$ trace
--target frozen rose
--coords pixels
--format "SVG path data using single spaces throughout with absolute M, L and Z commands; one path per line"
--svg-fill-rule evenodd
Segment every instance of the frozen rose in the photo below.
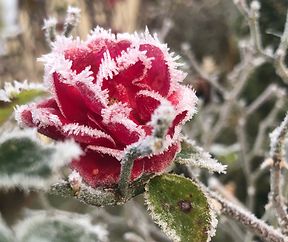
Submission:
M 148 31 L 140 35 L 121 34 L 115 35 L 101 28 L 97 27 L 88 37 L 86 41 L 71 38 L 59 37 L 53 44 L 52 52 L 40 58 L 45 64 L 45 71 L 44 82 L 48 85 L 52 98 L 40 102 L 18 107 L 16 111 L 16 117 L 20 125 L 24 127 L 36 127 L 39 132 L 55 140 L 74 139 L 82 148 L 84 152 L 80 159 L 71 161 L 71 167 L 79 172 L 85 182 L 92 187 L 104 186 L 111 187 L 119 183 L 120 163 L 126 149 L 150 135 L 153 129 L 151 125 L 151 117 L 156 109 L 164 102 L 172 105 L 175 110 L 175 116 L 165 138 L 165 148 L 161 153 L 153 154 L 148 157 L 140 158 L 134 161 L 130 180 L 133 181 L 147 173 L 161 173 L 170 165 L 179 150 L 179 136 L 183 124 L 192 117 L 196 110 L 195 106 L 197 99 L 193 91 L 189 88 L 180 84 L 187 74 L 178 69 L 178 58 L 169 53 L 166 45 L 160 43 L 155 36 L 151 36 Z

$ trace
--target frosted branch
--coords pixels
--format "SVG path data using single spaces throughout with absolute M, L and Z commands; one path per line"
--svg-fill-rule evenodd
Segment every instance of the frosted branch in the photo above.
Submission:
M 285 60 L 286 52 L 288 45 L 288 13 L 287 11 L 286 21 L 284 29 L 278 49 L 276 50 L 275 57 L 275 66 L 277 74 L 282 78 L 285 83 L 288 83 L 288 70 L 285 64 Z
M 283 97 L 285 95 L 285 91 L 286 90 L 282 89 L 274 84 L 270 84 L 261 95 L 247 107 L 246 114 L 247 115 L 253 114 L 258 108 L 266 102 L 270 100 L 273 96 L 279 97 Z
M 222 197 L 206 188 L 205 190 L 209 197 L 216 200 L 221 206 L 220 211 L 225 215 L 239 222 L 252 232 L 256 234 L 258 236 L 264 241 L 271 242 L 287 242 L 288 238 L 283 235 L 272 227 L 268 225 L 264 222 L 256 217 L 248 211 L 238 206 L 237 206 L 223 198 Z
M 218 82 L 218 77 L 209 75 L 203 71 L 200 65 L 193 54 L 190 48 L 189 44 L 183 43 L 181 47 L 182 49 L 182 50 L 188 58 L 191 65 L 195 72 L 202 78 L 206 80 L 217 90 L 221 93 L 224 94 L 226 91 L 224 87 Z
M 272 60 L 274 58 L 264 51 L 262 42 L 261 38 L 261 34 L 259 24 L 260 9 L 261 7 L 260 2 L 257 0 L 253 0 L 250 5 L 250 7 L 247 6 L 246 0 L 242 1 L 234 1 L 239 10 L 246 19 L 248 23 L 250 31 L 251 38 L 251 42 L 256 52 L 266 59 L 271 61 Z
M 280 126 L 273 131 L 270 135 L 271 144 L 270 145 L 270 156 L 273 161 L 271 168 L 271 191 L 270 198 L 278 216 L 278 222 L 283 233 L 287 235 L 288 233 L 288 218 L 287 209 L 284 203 L 283 199 L 281 183 L 281 171 L 283 167 L 284 159 L 284 150 L 283 152 L 285 140 L 288 130 L 288 117 L 287 113 L 284 119 Z

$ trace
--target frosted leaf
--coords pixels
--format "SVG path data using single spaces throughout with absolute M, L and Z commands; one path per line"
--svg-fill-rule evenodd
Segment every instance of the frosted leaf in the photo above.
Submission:
M 217 220 L 207 197 L 198 184 L 191 180 L 177 175 L 169 174 L 165 174 L 152 178 L 145 187 L 145 191 L 144 198 L 153 219 L 162 229 L 171 240 L 179 242 L 181 241 L 190 242 L 207 242 L 211 240 L 211 237 L 215 235 L 215 228 L 217 224 Z
M 64 142 L 57 142 L 49 144 L 43 144 L 37 137 L 35 130 L 28 129 L 26 130 L 14 130 L 10 132 L 3 132 L 0 139 L 0 188 L 8 188 L 18 187 L 27 189 L 31 188 L 46 189 L 53 183 L 57 181 L 59 170 L 64 166 L 71 162 L 71 160 L 79 157 L 82 153 L 81 148 L 73 141 L 68 140 Z
M 0 90 L 0 101 L 6 102 L 10 102 L 10 99 L 7 94 L 5 90 Z
M 95 240 L 101 242 L 108 242 L 108 232 L 104 225 L 98 224 L 92 224 L 92 220 L 90 216 L 86 215 L 82 215 L 74 213 L 70 213 L 61 211 L 56 211 L 52 214 L 46 211 L 37 211 L 35 212 L 29 212 L 24 220 L 20 222 L 16 225 L 14 229 L 16 233 L 18 241 L 33 242 L 35 241 L 40 242 L 95 242 Z
M 216 160 L 211 157 L 211 155 L 202 148 L 196 145 L 194 141 L 191 141 L 186 138 L 184 138 L 181 143 L 181 151 L 176 157 L 175 162 L 177 162 L 183 164 L 190 165 L 196 167 L 208 169 L 211 172 L 226 173 L 226 170 L 227 166 L 220 163 Z
M 26 80 L 23 82 L 14 81 L 13 83 L 7 82 L 4 84 L 4 88 L 0 90 L 0 101 L 7 102 L 11 102 L 13 98 L 16 98 L 21 92 L 31 90 L 45 91 L 47 90 L 42 84 L 36 83 L 30 83 Z

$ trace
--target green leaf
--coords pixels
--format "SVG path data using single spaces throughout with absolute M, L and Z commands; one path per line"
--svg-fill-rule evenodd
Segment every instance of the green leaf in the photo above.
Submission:
M 13 239 L 13 235 L 12 232 L 6 225 L 0 215 L 0 242 L 7 242 L 16 241 Z
M 103 226 L 99 225 L 92 225 L 90 217 L 72 213 L 65 213 L 61 211 L 58 211 L 53 214 L 42 211 L 30 216 L 16 226 L 15 231 L 19 242 L 86 242 L 107 241 L 107 231 Z
M 214 234 L 217 221 L 205 195 L 197 184 L 191 180 L 177 175 L 165 174 L 152 178 L 146 186 L 145 198 L 152 217 L 158 225 L 160 225 L 163 230 L 173 241 L 192 242 L 204 242 L 209 241 Z
M 175 162 L 182 164 L 190 165 L 196 167 L 208 169 L 211 172 L 225 173 L 227 165 L 223 165 L 216 160 L 212 158 L 210 154 L 203 149 L 203 148 L 196 145 L 194 141 L 189 140 L 185 137 L 181 142 L 181 152 L 178 153 L 175 159 Z
M 81 151 L 78 145 L 70 141 L 50 144 L 42 144 L 36 136 L 36 131 L 32 130 L 14 130 L 14 131 L 2 134 L 0 140 L 0 187 L 11 188 L 9 187 L 20 186 L 26 188 L 44 188 L 55 180 L 56 176 L 55 175 L 61 167 L 80 155 Z
M 47 95 L 47 93 L 44 88 L 42 84 L 29 83 L 26 81 L 22 83 L 15 81 L 13 82 L 15 83 L 5 83 L 4 89 L 0 89 L 0 125 L 4 123 L 10 117 L 13 112 L 15 106 L 25 104 L 31 101 L 37 97 Z

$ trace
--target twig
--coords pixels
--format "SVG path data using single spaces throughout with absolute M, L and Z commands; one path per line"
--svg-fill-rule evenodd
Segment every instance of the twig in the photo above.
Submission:
M 70 36 L 71 33 L 74 28 L 78 23 L 80 18 L 80 9 L 78 8 L 69 6 L 67 10 L 67 15 L 65 19 L 63 35 L 67 37 Z
M 265 241 L 270 242 L 287 242 L 288 238 L 283 235 L 272 227 L 268 225 L 264 222 L 256 217 L 248 211 L 241 208 L 228 201 L 217 194 L 213 192 L 206 188 L 205 191 L 208 195 L 211 198 L 216 200 L 221 205 L 221 209 L 220 209 L 223 214 L 239 222 L 248 229 L 255 234 Z
M 258 96 L 256 100 L 255 100 L 248 106 L 246 110 L 245 115 L 250 115 L 254 113 L 258 108 L 274 96 L 280 96 L 282 97 L 283 90 L 278 87 L 277 85 L 273 84 L 271 84 L 262 92 L 260 96 Z
M 285 64 L 285 60 L 286 52 L 288 45 L 288 13 L 287 11 L 286 21 L 283 34 L 278 48 L 275 53 L 275 61 L 274 63 L 277 74 L 282 78 L 285 83 L 288 83 L 288 70 Z
M 244 118 L 240 118 L 238 122 L 237 130 L 237 134 L 241 149 L 240 156 L 241 154 L 241 162 L 244 174 L 246 179 L 247 185 L 247 196 L 246 203 L 248 208 L 252 211 L 254 210 L 255 200 L 255 195 L 256 191 L 255 184 L 252 178 L 252 172 L 251 161 L 248 159 L 247 154 L 247 146 L 246 127 L 246 119 Z
M 259 11 L 261 7 L 261 6 L 258 0 L 253 0 L 250 5 L 250 9 L 247 5 L 246 0 L 242 0 L 240 1 L 235 1 L 235 3 L 238 8 L 238 9 L 246 19 L 248 23 L 250 31 L 251 40 L 253 47 L 254 50 L 256 50 L 256 53 L 265 58 L 266 61 L 273 61 L 273 56 L 271 56 L 264 51 L 262 42 L 260 29 L 259 24 L 259 18 L 260 14 Z
M 145 147 L 140 144 L 139 146 L 133 147 L 127 151 L 122 161 L 121 162 L 121 167 L 119 183 L 118 187 L 120 193 L 123 197 L 125 201 L 128 195 L 128 190 L 133 164 L 135 159 L 140 157 L 142 156 L 146 156 L 152 153 L 152 149 L 148 146 Z
M 227 92 L 226 91 L 224 87 L 218 82 L 218 77 L 209 75 L 203 71 L 198 62 L 193 54 L 190 49 L 190 47 L 188 44 L 184 43 L 181 48 L 184 53 L 188 58 L 192 67 L 197 74 L 202 78 L 206 80 L 218 91 L 223 95 Z
M 283 155 L 284 157 L 283 151 L 285 140 L 288 130 L 288 115 L 286 115 L 283 121 L 280 126 L 273 131 L 270 136 L 271 142 L 270 156 L 273 161 L 271 168 L 271 191 L 270 198 L 278 216 L 278 222 L 281 229 L 284 234 L 288 235 L 288 218 L 287 209 L 284 203 L 282 194 L 281 185 L 281 170 L 283 167 L 284 160 Z
M 163 21 L 162 27 L 161 28 L 158 33 L 158 38 L 162 41 L 164 41 L 167 36 L 172 28 L 174 27 L 174 25 L 173 21 L 169 18 L 165 18 Z
M 248 155 L 249 159 L 251 160 L 253 156 L 258 155 L 262 153 L 261 146 L 262 146 L 264 141 L 265 141 L 265 134 L 267 129 L 273 124 L 277 117 L 278 112 L 279 114 L 280 109 L 282 109 L 285 103 L 284 99 L 282 98 L 281 98 L 277 100 L 270 112 L 265 118 L 266 119 L 262 120 L 259 126 L 258 132 L 252 149 Z
M 41 28 L 45 31 L 45 35 L 46 41 L 49 45 L 50 44 L 56 40 L 56 30 L 57 20 L 54 18 L 48 18 L 50 19 L 45 19 L 44 22 L 43 28 Z

